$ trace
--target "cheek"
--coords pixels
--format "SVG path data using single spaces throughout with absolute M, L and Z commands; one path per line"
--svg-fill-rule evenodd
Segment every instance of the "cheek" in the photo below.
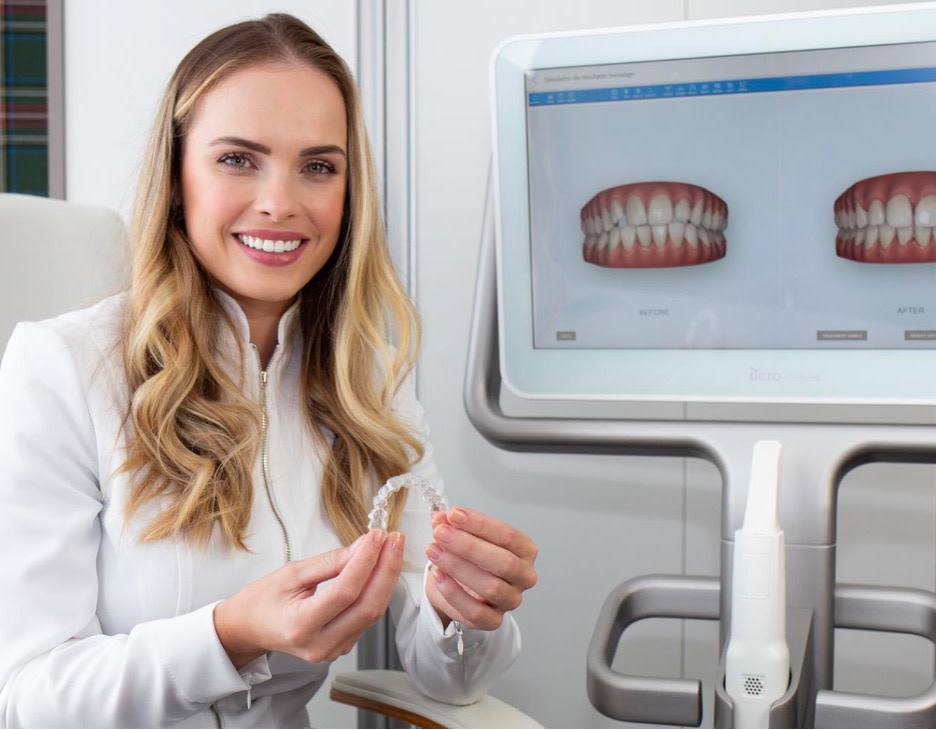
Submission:
M 233 223 L 243 206 L 243 193 L 238 190 L 238 186 L 226 185 L 216 180 L 201 179 L 197 176 L 183 176 L 182 194 L 187 230 L 193 244 L 197 247 L 200 242 L 196 239 L 202 236 L 215 234 Z
M 311 212 L 319 229 L 323 233 L 327 231 L 331 234 L 337 236 L 343 220 L 345 195 L 340 191 L 317 197 L 313 204 Z

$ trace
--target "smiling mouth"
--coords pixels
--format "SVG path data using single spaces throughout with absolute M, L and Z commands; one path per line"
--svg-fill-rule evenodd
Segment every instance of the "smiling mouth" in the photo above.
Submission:
M 243 244 L 252 249 L 269 253 L 288 253 L 296 250 L 302 243 L 304 239 L 286 240 L 273 240 L 260 238 L 244 234 L 236 234 L 236 238 Z

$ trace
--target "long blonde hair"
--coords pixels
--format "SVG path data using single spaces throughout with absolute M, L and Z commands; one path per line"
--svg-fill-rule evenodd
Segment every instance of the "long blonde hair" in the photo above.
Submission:
M 132 227 L 132 276 L 122 350 L 130 392 L 128 456 L 121 469 L 134 477 L 126 518 L 155 499 L 163 508 L 142 533 L 144 541 L 176 536 L 198 543 L 206 543 L 217 525 L 226 542 L 243 550 L 252 506 L 252 476 L 260 440 L 260 411 L 211 355 L 225 327 L 233 327 L 216 298 L 210 277 L 192 253 L 179 206 L 182 145 L 199 99 L 234 71 L 270 62 L 305 63 L 329 75 L 343 94 L 348 126 L 348 180 L 342 231 L 333 256 L 299 293 L 299 338 L 303 351 L 305 405 L 312 432 L 326 449 L 322 481 L 322 503 L 342 542 L 347 545 L 365 530 L 370 499 L 377 484 L 408 469 L 424 453 L 420 441 L 393 413 L 390 402 L 412 368 L 419 349 L 419 317 L 393 268 L 386 241 L 373 163 L 357 91 L 348 67 L 325 41 L 300 20 L 285 14 L 271 14 L 259 20 L 242 22 L 217 31 L 196 45 L 179 64 L 165 91 L 141 174 Z M 396 528 L 403 506 L 402 491 L 391 504 L 390 527 Z M 323 426 L 335 435 L 330 443 L 322 433 Z

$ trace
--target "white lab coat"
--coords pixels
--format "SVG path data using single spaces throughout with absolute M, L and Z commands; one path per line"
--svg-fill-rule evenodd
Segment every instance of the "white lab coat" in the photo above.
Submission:
M 127 475 L 115 473 L 124 460 L 127 391 L 117 341 L 126 295 L 118 295 L 89 308 L 40 323 L 17 326 L 0 366 L 0 722 L 4 726 L 109 727 L 217 727 L 219 713 L 224 727 L 295 727 L 309 724 L 305 705 L 327 677 L 328 663 L 314 664 L 273 652 L 237 671 L 229 661 L 213 629 L 213 606 L 248 583 L 280 567 L 285 561 L 284 535 L 267 496 L 259 462 L 254 471 L 254 501 L 247 540 L 250 552 L 233 550 L 216 537 L 204 549 L 175 539 L 142 544 L 139 531 L 163 505 L 148 503 L 125 527 L 124 514 L 130 487 Z M 391 601 L 401 658 L 411 678 L 429 695 L 454 703 L 467 703 L 483 695 L 519 652 L 519 633 L 511 616 L 497 632 L 465 631 L 464 654 L 459 656 L 452 625 L 445 631 L 424 595 L 425 549 L 432 537 L 428 507 L 420 496 L 411 493 L 400 529 L 407 535 L 406 564 Z M 316 555 L 340 545 L 320 503 L 320 455 L 299 405 L 299 348 L 288 346 L 295 306 L 280 321 L 280 346 L 267 367 L 268 459 L 274 503 L 284 521 L 294 560 Z M 217 293 L 238 328 L 223 338 L 218 356 L 243 373 L 247 395 L 259 398 L 259 362 L 249 354 L 247 321 L 233 298 Z M 425 437 L 424 414 L 408 384 L 395 399 L 396 410 Z M 413 470 L 442 487 L 428 442 L 425 457 Z M 241 338 L 248 356 L 240 363 L 234 337 Z

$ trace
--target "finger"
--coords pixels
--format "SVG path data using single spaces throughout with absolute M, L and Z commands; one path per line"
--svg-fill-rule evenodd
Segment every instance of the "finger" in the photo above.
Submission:
M 351 557 L 364 536 L 351 545 L 333 550 L 307 559 L 293 561 L 284 566 L 283 570 L 289 585 L 286 590 L 294 593 L 304 595 L 314 593 L 318 584 L 336 577 L 348 563 Z
M 445 523 L 434 530 L 435 541 L 443 550 L 451 552 L 469 562 L 523 590 L 535 584 L 536 576 L 531 559 L 523 559 L 508 549 L 450 525 Z
M 386 539 L 386 533 L 382 530 L 371 530 L 365 538 L 359 541 L 347 563 L 336 577 L 316 594 L 316 599 L 312 604 L 320 622 L 326 624 L 356 601 L 367 584 L 380 556 L 382 547 Z
M 516 609 L 522 601 L 522 590 L 503 579 L 445 549 L 437 543 L 432 543 L 427 550 L 427 555 L 432 563 L 459 583 L 465 592 L 477 600 L 495 607 L 502 611 L 510 611 Z
M 448 610 L 441 609 L 454 620 L 461 621 L 466 627 L 486 630 L 493 630 L 498 628 L 503 620 L 503 611 L 476 599 L 468 594 L 456 580 L 434 565 L 429 572 L 430 579 L 427 583 L 427 591 L 431 601 L 433 592 L 437 591 Z
M 522 559 L 534 560 L 539 552 L 536 544 L 523 532 L 505 522 L 468 508 L 462 507 L 456 507 L 446 513 L 447 522 L 454 527 L 474 535 L 485 541 L 504 548 Z
M 322 636 L 326 640 L 340 645 L 357 639 L 363 632 L 383 616 L 386 610 L 402 569 L 405 538 L 401 533 L 392 533 L 387 539 L 368 582 L 355 602 L 344 611 L 339 614 L 323 628 Z

